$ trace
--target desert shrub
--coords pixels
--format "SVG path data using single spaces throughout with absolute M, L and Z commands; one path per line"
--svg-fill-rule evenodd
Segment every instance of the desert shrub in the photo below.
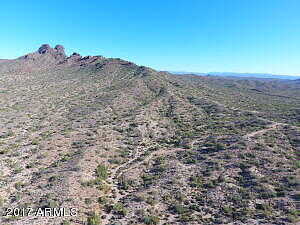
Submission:
M 256 158 L 256 155 L 252 153 L 248 152 L 244 154 L 246 155 L 245 156 L 249 158 Z
M 135 194 L 133 200 L 137 202 L 141 202 L 146 201 L 146 197 L 145 196 L 141 194 L 137 194 L 136 196 Z
M 265 210 L 265 211 L 270 209 L 270 207 L 266 204 L 256 204 L 256 209 L 259 210 Z
M 199 162 L 199 161 L 204 159 L 199 153 L 194 151 L 189 150 L 187 151 L 183 151 L 178 153 L 177 155 L 178 157 L 183 163 L 188 164 L 195 164 Z
M 113 209 L 115 213 L 121 215 L 125 216 L 127 214 L 127 210 L 126 209 L 122 203 L 117 203 L 115 204 L 114 204 L 112 209 Z
M 187 222 L 195 220 L 193 219 L 195 218 L 191 215 L 187 214 L 184 214 L 180 216 L 180 221 Z
M 194 176 L 196 177 L 190 177 L 190 183 L 189 183 L 191 187 L 201 188 L 203 186 L 203 182 L 202 177 L 198 176 Z
M 156 176 L 152 175 L 148 175 L 146 174 L 142 176 L 143 181 L 144 185 L 144 187 L 149 187 L 152 183 L 153 185 L 153 183 L 156 178 Z
M 107 185 L 109 184 L 104 183 L 100 183 L 98 186 L 98 189 L 104 192 L 105 193 L 109 193 L 111 190 L 111 186 Z
M 151 196 L 152 197 L 148 197 L 146 200 L 147 203 L 153 206 L 154 205 L 158 203 L 156 199 L 155 198 Z
M 297 224 L 295 223 L 299 221 L 299 217 L 292 215 L 288 215 L 287 217 L 287 221 L 291 223 L 295 224 Z
M 99 215 L 94 212 L 93 211 L 92 215 L 87 218 L 87 225 L 99 225 L 101 224 L 101 220 Z
M 151 171 L 152 172 L 158 175 L 162 174 L 167 169 L 165 165 L 158 165 L 154 167 Z
M 274 192 L 267 190 L 265 191 L 264 191 L 260 193 L 260 198 L 266 199 L 273 198 L 277 196 L 276 193 L 277 192 Z
M 198 204 L 191 204 L 189 207 L 190 210 L 192 210 L 200 212 L 201 210 Z
M 96 169 L 96 176 L 101 179 L 106 179 L 108 176 L 108 168 L 104 165 L 98 165 Z
M 9 152 L 9 149 L 3 149 L 1 150 L 0 151 L 0 155 L 3 154 L 5 154 Z
M 120 156 L 124 158 L 129 157 L 130 153 L 130 151 L 126 149 L 120 151 Z
M 159 224 L 160 219 L 159 218 L 159 217 L 151 215 L 150 216 L 146 216 L 143 218 L 143 222 L 148 225 L 154 225 Z
M 295 223 L 300 221 L 299 215 L 300 217 L 300 210 L 289 210 L 287 217 L 287 221 L 291 223 L 294 223 L 297 224 Z
M 121 164 L 122 162 L 122 160 L 116 159 L 109 159 L 109 161 L 108 159 L 109 163 L 114 164 Z
M 59 206 L 59 201 L 58 203 L 57 199 L 52 199 L 52 197 L 46 196 L 45 199 L 43 199 L 40 203 L 40 208 L 55 208 Z
M 178 204 L 177 204 L 173 206 L 172 205 L 171 210 L 178 214 L 183 214 L 188 212 L 190 210 L 182 205 Z
M 38 145 L 39 143 L 40 142 L 36 139 L 33 139 L 31 142 L 32 145 Z
M 98 201 L 99 204 L 107 204 L 108 203 L 108 199 L 106 197 L 102 196 L 100 196 L 97 201 Z
M 178 191 L 173 194 L 173 195 L 176 200 L 180 202 L 182 202 L 186 200 L 186 197 L 182 192 Z
M 296 160 L 294 163 L 296 168 L 299 169 L 300 167 L 300 160 Z
M 300 183 L 299 182 L 296 178 L 296 177 L 293 176 L 289 176 L 285 178 L 285 180 L 289 186 L 296 186 Z
M 216 142 L 214 139 L 214 141 L 206 143 L 205 146 L 208 148 L 204 151 L 202 152 L 207 153 L 217 152 L 225 150 L 225 145 L 219 142 Z
M 24 183 L 20 182 L 16 182 L 15 185 L 14 185 L 17 190 L 20 190 L 23 186 L 24 188 Z
M 204 184 L 205 189 L 206 188 L 215 188 L 217 185 L 217 180 L 210 180 L 208 181 Z
M 134 181 L 129 179 L 127 179 L 123 176 L 121 176 L 118 180 L 118 184 L 120 188 L 120 189 L 127 190 L 133 185 L 134 185 Z
M 85 198 L 84 200 L 85 204 L 90 205 L 92 203 L 92 199 L 88 198 Z
M 5 138 L 9 137 L 14 136 L 14 133 L 11 131 L 6 132 L 8 133 L 0 134 L 0 138 Z
M 15 167 L 14 172 L 16 174 L 21 173 L 23 170 L 23 168 L 19 167 Z
M 233 213 L 233 209 L 230 207 L 224 206 L 222 209 L 225 215 L 231 215 Z

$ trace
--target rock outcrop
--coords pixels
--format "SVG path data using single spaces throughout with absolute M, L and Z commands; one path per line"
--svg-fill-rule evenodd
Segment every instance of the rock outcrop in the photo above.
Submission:
M 52 48 L 51 48 L 49 44 L 44 44 L 38 49 L 38 53 L 40 54 L 44 54 L 50 52 Z

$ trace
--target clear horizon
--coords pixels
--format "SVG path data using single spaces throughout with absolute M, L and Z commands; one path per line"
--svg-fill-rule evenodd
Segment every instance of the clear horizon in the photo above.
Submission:
M 300 77 L 300 73 L 298 74 L 291 74 L 293 75 L 285 74 L 277 74 L 265 73 L 257 72 L 253 73 L 245 72 L 241 72 L 225 71 L 210 71 L 206 72 L 196 71 L 172 71 L 168 70 L 168 72 L 186 73 L 201 73 L 205 74 L 214 73 L 229 73 L 236 74 L 234 73 L 239 74 L 249 74 L 266 75 L 270 75 L 287 76 L 291 76 Z M 161 71 L 163 71 L 162 69 Z
M 199 1 L 195 0 L 181 1 L 160 1 L 142 2 L 134 0 L 126 3 L 117 0 L 109 2 L 90 1 L 84 4 L 80 0 L 43 2 L 34 0 L 23 2 L 12 0 L 1 4 L 0 24 L 2 32 L 2 41 L 0 45 L 0 59 L 12 59 L 37 50 L 41 44 L 48 43 L 53 47 L 57 44 L 63 45 L 68 55 L 77 52 L 82 55 L 101 55 L 108 57 L 120 58 L 159 70 L 172 71 L 188 71 L 208 73 L 212 71 L 242 73 L 255 73 L 300 76 L 299 62 L 300 56 L 300 14 L 300 1 L 294 0 L 227 0 Z

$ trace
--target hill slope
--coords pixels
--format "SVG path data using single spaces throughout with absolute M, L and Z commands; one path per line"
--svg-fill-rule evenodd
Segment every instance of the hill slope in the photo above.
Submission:
M 79 215 L 72 217 L 45 217 L 37 216 L 1 217 L 2 224 L 69 224 L 114 224 L 230 224 L 291 224 L 297 222 L 296 201 L 300 197 L 297 193 L 299 162 L 294 159 L 299 156 L 300 140 L 299 119 L 300 101 L 299 82 L 255 81 L 193 76 L 177 76 L 157 71 L 118 59 L 110 59 L 99 56 L 82 57 L 75 53 L 69 57 L 64 54 L 62 46 L 53 49 L 45 44 L 37 52 L 0 64 L 0 182 L 0 203 L 5 215 L 5 207 L 20 208 L 76 208 Z

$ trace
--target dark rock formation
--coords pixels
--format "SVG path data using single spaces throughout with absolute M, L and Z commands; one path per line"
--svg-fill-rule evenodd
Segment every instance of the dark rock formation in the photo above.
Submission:
M 74 59 L 80 59 L 83 57 L 79 54 L 74 52 L 69 58 Z
M 79 56 L 81 55 L 75 52 L 70 56 Z
M 44 54 L 50 51 L 51 49 L 50 45 L 48 44 L 44 44 L 38 49 L 38 53 L 43 54 Z
M 56 45 L 54 49 L 57 50 L 55 51 L 61 55 L 66 56 L 64 47 L 61 45 Z
M 53 55 L 57 55 L 61 56 L 66 57 L 65 51 L 63 46 L 61 45 L 56 45 L 54 49 L 48 44 L 44 44 L 38 49 L 38 53 L 41 54 L 45 54 L 49 53 Z
M 71 56 L 66 59 L 65 62 L 72 62 L 73 63 L 77 61 L 81 60 L 82 56 L 79 54 L 74 52 Z

